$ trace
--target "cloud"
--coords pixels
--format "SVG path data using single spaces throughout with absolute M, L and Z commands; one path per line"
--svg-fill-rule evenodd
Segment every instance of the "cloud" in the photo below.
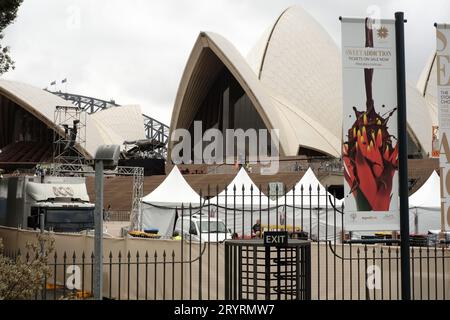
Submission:
M 340 26 L 337 16 L 363 16 L 370 5 L 379 5 L 383 17 L 392 17 L 394 10 L 405 10 L 408 21 L 406 29 L 407 67 L 409 79 L 415 81 L 420 73 L 430 52 L 434 51 L 434 21 L 449 21 L 450 6 L 446 1 L 428 0 L 425 6 L 417 1 L 372 1 L 360 0 L 338 1 L 311 1 L 211 0 L 160 0 L 156 1 L 132 0 L 126 2 L 115 0 L 44 0 L 36 1 L 26 0 L 20 9 L 17 21 L 6 30 L 5 42 L 10 45 L 17 68 L 3 77 L 25 82 L 41 87 L 47 87 L 51 81 L 68 78 L 67 91 L 88 95 L 107 100 L 112 98 L 120 104 L 140 104 L 149 115 L 164 122 L 169 123 L 178 86 L 184 67 L 196 38 L 201 30 L 215 31 L 226 37 L 245 55 L 267 27 L 271 25 L 282 11 L 290 5 L 300 4 L 316 18 L 339 44 L 340 41 Z

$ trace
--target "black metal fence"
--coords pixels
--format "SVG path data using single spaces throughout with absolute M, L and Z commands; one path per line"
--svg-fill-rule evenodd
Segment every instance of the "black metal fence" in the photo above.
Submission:
M 259 238 L 265 230 L 287 230 L 290 237 L 311 240 L 311 280 L 310 299 L 339 299 L 366 300 L 401 299 L 400 286 L 400 259 L 399 240 L 387 234 L 355 239 L 346 238 L 344 212 L 343 208 L 336 205 L 337 200 L 318 187 L 309 186 L 298 190 L 293 189 L 290 194 L 270 200 L 260 191 L 233 188 L 232 192 L 213 198 L 218 194 L 219 188 L 212 195 L 210 187 L 204 201 L 199 199 L 199 204 L 166 209 L 177 213 L 181 240 L 168 241 L 144 239 L 156 245 L 158 249 L 143 251 L 105 251 L 103 273 L 104 285 L 103 292 L 105 299 L 203 299 L 212 300 L 225 298 L 225 252 L 222 240 L 232 238 L 243 240 Z M 426 241 L 410 248 L 411 270 L 412 299 L 448 299 L 450 288 L 450 253 L 446 243 Z M 35 295 L 37 299 L 91 298 L 94 254 L 81 252 L 56 252 L 49 262 L 53 276 L 43 280 L 44 288 Z M 263 298 L 271 299 L 284 298 L 284 295 L 276 295 L 276 288 Z M 21 255 L 22 259 L 27 259 L 27 255 Z M 221 223 L 226 227 L 223 231 Z
M 203 243 L 201 254 L 191 260 L 180 259 L 174 251 L 135 253 L 128 252 L 124 255 L 120 252 L 114 256 L 111 252 L 104 262 L 104 297 L 108 299 L 147 299 L 151 300 L 162 299 L 205 299 L 210 300 L 223 299 L 225 295 L 225 274 L 224 267 L 217 264 L 218 260 L 224 262 L 221 255 L 214 255 L 215 262 Z M 311 252 L 311 298 L 319 300 L 339 299 L 364 300 L 391 300 L 401 299 L 400 290 L 400 255 L 398 246 L 386 246 L 347 244 L 342 244 L 340 250 L 329 242 L 327 247 L 313 244 Z M 52 275 L 48 278 L 43 279 L 43 289 L 35 294 L 36 299 L 69 299 L 92 298 L 93 254 L 80 256 L 64 253 L 61 258 L 56 254 L 50 259 L 49 264 Z M 449 298 L 449 253 L 446 248 L 428 247 L 411 248 L 411 273 L 412 299 L 427 300 L 445 300 Z M 254 296 L 250 294 L 244 295 L 249 299 L 287 299 L 287 295 L 279 293 L 279 288 L 275 285 L 268 294 Z M 199 252 L 193 248 L 194 244 L 187 244 L 188 250 Z M 219 251 L 223 253 L 223 244 L 218 244 Z

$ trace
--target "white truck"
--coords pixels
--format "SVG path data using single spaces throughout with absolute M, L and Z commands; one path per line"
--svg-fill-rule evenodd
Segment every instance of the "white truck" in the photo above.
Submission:
M 189 239 L 193 241 L 210 242 L 222 242 L 227 239 L 231 239 L 232 237 L 230 229 L 228 229 L 223 221 L 219 219 L 215 218 L 209 218 L 205 215 L 194 214 L 191 218 L 189 215 L 185 216 L 179 217 L 175 225 L 174 231 L 176 232 L 185 239 Z
M 22 176 L 18 177 L 9 177 L 0 179 L 0 225 L 35 229 L 40 227 L 40 218 L 44 217 L 44 229 L 59 232 L 79 232 L 85 230 L 89 230 L 94 228 L 94 204 L 90 203 L 85 183 L 85 179 L 80 177 L 57 177 L 49 176 L 43 177 Z

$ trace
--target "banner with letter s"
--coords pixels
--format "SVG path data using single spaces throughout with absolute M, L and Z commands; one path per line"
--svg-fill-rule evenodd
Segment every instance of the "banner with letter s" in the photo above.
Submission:
M 440 156 L 439 154 L 440 162 L 441 192 L 441 228 L 443 232 L 450 224 L 450 184 L 446 181 L 450 181 L 447 177 L 450 173 L 450 148 L 449 144 L 450 132 L 450 42 L 450 25 L 438 24 L 436 27 L 437 45 L 436 50 L 437 87 L 438 91 L 437 98 L 439 126 Z

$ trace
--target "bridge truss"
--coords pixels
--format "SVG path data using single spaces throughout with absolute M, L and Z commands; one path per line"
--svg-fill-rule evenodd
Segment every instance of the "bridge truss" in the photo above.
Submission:
M 161 122 L 143 113 L 145 134 L 147 139 L 149 139 L 154 147 L 153 153 L 156 157 L 165 159 L 167 156 L 167 152 L 169 131 L 169 127 Z M 58 91 L 50 92 L 70 102 L 82 110 L 90 114 L 106 109 L 114 107 L 121 107 L 113 100 L 108 101 L 86 96 Z

